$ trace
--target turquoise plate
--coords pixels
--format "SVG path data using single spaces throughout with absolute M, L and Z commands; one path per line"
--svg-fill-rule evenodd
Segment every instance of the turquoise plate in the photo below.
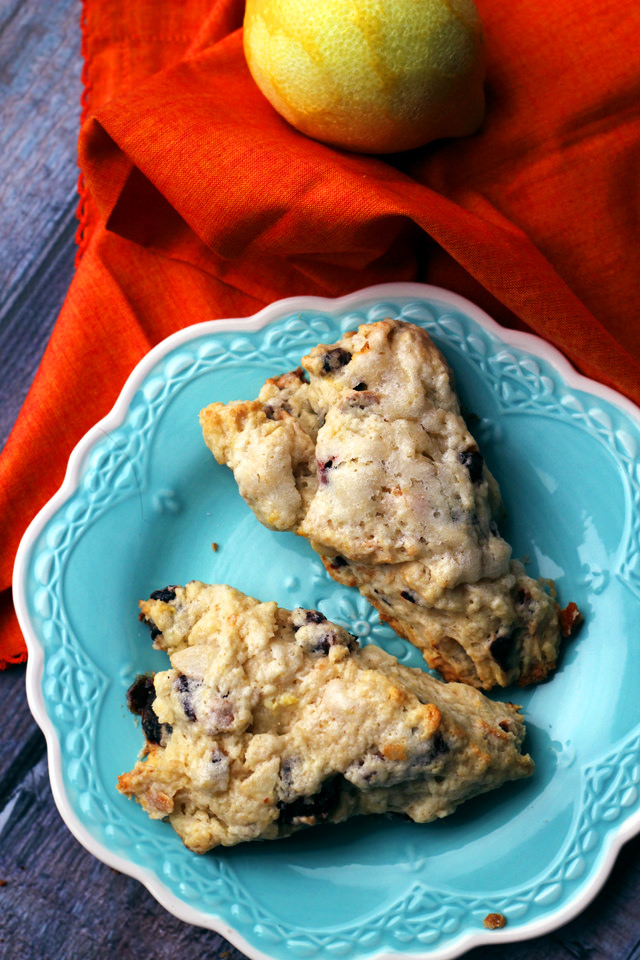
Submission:
M 578 375 L 557 351 L 535 337 L 502 329 L 470 303 L 446 291 L 416 284 L 392 284 L 367 289 L 338 300 L 298 298 L 275 303 L 250 319 L 209 322 L 186 329 L 157 346 L 134 370 L 112 412 L 88 433 L 73 452 L 63 486 L 26 531 L 16 562 L 13 596 L 29 650 L 27 685 L 31 710 L 47 737 L 52 787 L 61 814 L 75 836 L 98 858 L 143 882 L 168 910 L 188 922 L 215 929 L 253 958 L 454 957 L 476 945 L 517 940 L 545 933 L 578 914 L 601 887 L 622 843 L 640 830 L 640 512 L 640 412 L 622 396 Z M 426 826 L 371 817 L 308 831 L 288 840 L 250 844 L 199 857 L 184 848 L 168 823 L 149 820 L 138 805 L 115 792 L 116 776 L 132 767 L 142 743 L 141 731 L 125 708 L 125 690 L 138 672 L 167 667 L 165 654 L 152 651 L 147 630 L 137 621 L 137 600 L 156 588 L 193 579 L 226 582 L 260 599 L 318 608 L 368 642 L 376 641 L 407 663 L 418 665 L 418 653 L 390 632 L 355 591 L 330 582 L 306 541 L 262 528 L 239 496 L 230 471 L 217 465 L 202 442 L 197 412 L 209 402 L 253 397 L 266 377 L 294 368 L 311 345 L 338 339 L 344 330 L 391 315 L 425 326 L 455 371 L 464 411 L 501 486 L 507 510 L 505 534 L 533 574 L 555 578 L 562 603 L 575 600 L 586 616 L 585 627 L 567 646 L 556 675 L 538 688 L 498 693 L 523 703 L 535 776 L 467 803 L 448 819 Z M 490 911 L 505 914 L 507 926 L 494 932 L 483 929 L 483 919 Z

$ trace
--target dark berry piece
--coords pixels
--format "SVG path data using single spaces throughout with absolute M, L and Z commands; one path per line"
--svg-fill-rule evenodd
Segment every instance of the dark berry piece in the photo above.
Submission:
M 415 758 L 411 758 L 410 765 L 421 766 L 430 766 L 436 760 L 449 752 L 449 747 L 441 733 L 438 729 L 429 742 L 426 749 L 416 754 Z
M 327 820 L 335 809 L 339 800 L 340 790 L 340 779 L 337 775 L 325 781 L 318 792 L 309 797 L 299 797 L 289 803 L 279 802 L 278 807 L 280 812 L 278 820 L 283 825 L 310 825 Z
M 307 616 L 307 623 L 318 623 L 325 622 L 326 618 L 321 612 L 314 610 L 306 610 Z
M 348 561 L 340 555 L 338 555 L 331 559 L 331 566 L 337 568 L 343 567 L 348 565 Z
M 387 763 L 384 756 L 377 748 L 358 760 L 352 767 L 355 767 L 355 771 L 350 768 L 346 771 L 347 777 L 350 781 L 356 783 L 359 787 L 379 784 L 381 779 L 380 770 L 381 766 L 385 766 Z
M 413 604 L 418 604 L 420 597 L 412 590 L 403 590 L 400 595 L 404 599 Z
M 355 649 L 359 644 L 357 638 L 351 634 L 347 634 L 346 643 L 344 634 L 334 629 L 329 628 L 323 632 L 318 631 L 316 636 L 313 637 L 308 647 L 308 651 L 313 654 L 326 656 L 332 647 L 338 645 L 346 646 L 350 650 Z
M 411 748 L 406 759 L 394 759 L 386 756 L 378 750 L 374 750 L 361 758 L 357 763 L 352 765 L 345 773 L 346 778 L 360 789 L 392 786 L 434 776 L 434 767 L 441 758 L 449 752 L 449 747 L 441 734 L 438 730 L 430 739 L 417 744 Z
M 287 374 L 282 375 L 276 382 L 279 386 L 286 387 L 294 378 L 298 380 L 302 383 L 309 383 L 310 378 L 308 372 L 299 365 L 296 369 Z
M 525 589 L 519 589 L 516 598 L 516 602 L 517 606 L 526 609 L 530 608 L 532 597 L 529 591 Z
M 161 635 L 161 631 L 150 618 L 146 617 L 141 613 L 138 618 L 141 622 L 145 624 L 150 630 L 150 635 L 153 642 L 157 637 Z
M 408 754 L 406 761 L 390 760 L 377 750 L 363 759 L 355 777 L 347 775 L 354 783 L 360 782 L 368 787 L 391 786 L 423 779 L 433 776 L 433 770 L 438 761 L 449 752 L 449 747 L 441 734 L 439 730 L 430 739 L 415 746 Z
M 293 771 L 298 762 L 295 759 L 288 756 L 281 761 L 280 772 L 280 782 L 286 787 L 290 787 L 293 781 Z
M 201 685 L 201 681 L 192 679 L 181 673 L 174 682 L 176 688 L 179 694 L 183 710 L 188 720 L 194 723 L 197 719 L 192 697 L 194 690 Z
M 151 592 L 150 599 L 157 600 L 167 603 L 174 599 L 176 595 L 175 590 L 175 586 L 168 586 L 162 589 Z
M 323 358 L 322 366 L 323 372 L 327 373 L 332 372 L 348 364 L 352 357 L 350 353 L 342 348 L 334 348 L 326 353 Z
M 367 384 L 364 382 L 360 382 L 354 386 L 353 389 L 355 391 L 362 391 L 367 390 Z
M 327 471 L 331 470 L 335 464 L 332 458 L 324 462 L 320 461 L 317 461 L 317 465 L 319 481 L 321 485 L 325 485 L 329 483 L 329 479 L 327 475 Z
M 163 741 L 172 731 L 171 725 L 167 724 L 161 724 L 152 708 L 150 706 L 141 713 L 141 721 L 143 732 L 147 741 L 151 744 L 161 745 Z
M 127 706 L 130 711 L 135 714 L 140 715 L 144 708 L 151 705 L 156 695 L 152 674 L 139 674 L 135 679 L 128 689 L 126 695 Z
M 263 410 L 267 419 L 274 420 L 282 420 L 282 411 L 283 411 L 291 415 L 292 411 L 290 404 L 286 401 L 280 403 L 276 400 L 264 404 Z
M 127 692 L 127 706 L 131 712 L 140 716 L 143 732 L 147 741 L 151 744 L 160 745 L 166 737 L 173 731 L 169 724 L 161 724 L 152 707 L 156 694 L 152 675 L 146 674 L 137 676 Z
M 483 455 L 477 450 L 469 450 L 461 452 L 458 456 L 458 461 L 467 468 L 472 483 L 477 483 L 481 481 L 483 476 Z
M 508 672 L 510 668 L 510 660 L 513 652 L 515 639 L 514 634 L 512 633 L 506 635 L 498 636 L 492 641 L 489 648 L 491 655 L 495 661 L 503 671 Z
M 326 621 L 326 617 L 321 613 L 319 611 L 310 609 L 306 610 L 298 607 L 293 618 L 294 630 L 296 633 L 298 629 L 309 624 L 318 624 Z
M 380 591 L 376 588 L 374 588 L 374 592 L 381 600 L 384 603 L 388 606 L 392 606 L 392 604 L 390 600 L 382 595 Z

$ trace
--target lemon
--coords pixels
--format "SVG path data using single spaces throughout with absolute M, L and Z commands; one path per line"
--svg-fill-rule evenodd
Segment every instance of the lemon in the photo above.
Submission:
M 244 49 L 249 69 L 260 90 L 286 120 L 308 136 L 339 147 L 365 153 L 387 153 L 409 149 L 443 137 L 463 136 L 476 131 L 484 116 L 484 49 L 482 25 L 473 0 L 247 0 L 244 24 Z

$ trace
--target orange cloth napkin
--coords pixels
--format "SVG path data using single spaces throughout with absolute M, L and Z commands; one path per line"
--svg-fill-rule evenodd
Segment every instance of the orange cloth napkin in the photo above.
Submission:
M 476 0 L 485 26 L 487 56 L 487 117 L 479 134 L 383 159 L 336 150 L 303 137 L 276 114 L 254 85 L 242 56 L 242 0 L 85 0 L 83 14 L 85 70 L 84 118 L 78 153 L 83 176 L 78 269 L 33 387 L 0 460 L 0 664 L 24 659 L 25 651 L 10 602 L 11 569 L 18 542 L 28 522 L 60 485 L 69 453 L 85 431 L 111 408 L 131 368 L 153 344 L 182 326 L 207 319 L 249 315 L 274 299 L 303 293 L 335 296 L 384 280 L 417 279 L 443 286 L 469 297 L 503 324 L 533 331 L 558 346 L 583 373 L 616 387 L 640 403 L 640 326 L 635 319 L 640 298 L 637 157 L 640 144 L 640 62 L 636 53 L 640 7 L 634 0 L 558 0 L 551 6 L 535 0 Z

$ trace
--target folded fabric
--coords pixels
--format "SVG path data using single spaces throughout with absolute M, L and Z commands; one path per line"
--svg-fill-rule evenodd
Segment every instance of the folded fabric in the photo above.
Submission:
M 2 515 L 0 662 L 25 656 L 11 608 L 9 587 L 14 550 L 27 523 L 60 483 L 71 446 L 109 409 L 132 366 L 152 344 L 182 326 L 205 319 L 249 315 L 273 299 L 302 293 L 335 296 L 382 280 L 421 279 L 465 294 L 504 324 L 533 331 L 558 346 L 583 373 L 616 387 L 640 403 L 640 326 L 633 323 L 640 285 L 633 255 L 639 240 L 635 155 L 640 138 L 637 98 L 640 70 L 633 42 L 640 25 L 640 6 L 628 0 L 613 7 L 604 0 L 559 0 L 551 9 L 533 1 L 478 0 L 487 46 L 487 116 L 479 134 L 380 159 L 337 150 L 303 137 L 276 114 L 254 85 L 243 58 L 241 27 L 244 4 L 237 0 L 171 2 L 167 0 L 85 0 L 85 118 L 78 151 L 86 184 L 78 270 L 35 383 L 0 461 Z

